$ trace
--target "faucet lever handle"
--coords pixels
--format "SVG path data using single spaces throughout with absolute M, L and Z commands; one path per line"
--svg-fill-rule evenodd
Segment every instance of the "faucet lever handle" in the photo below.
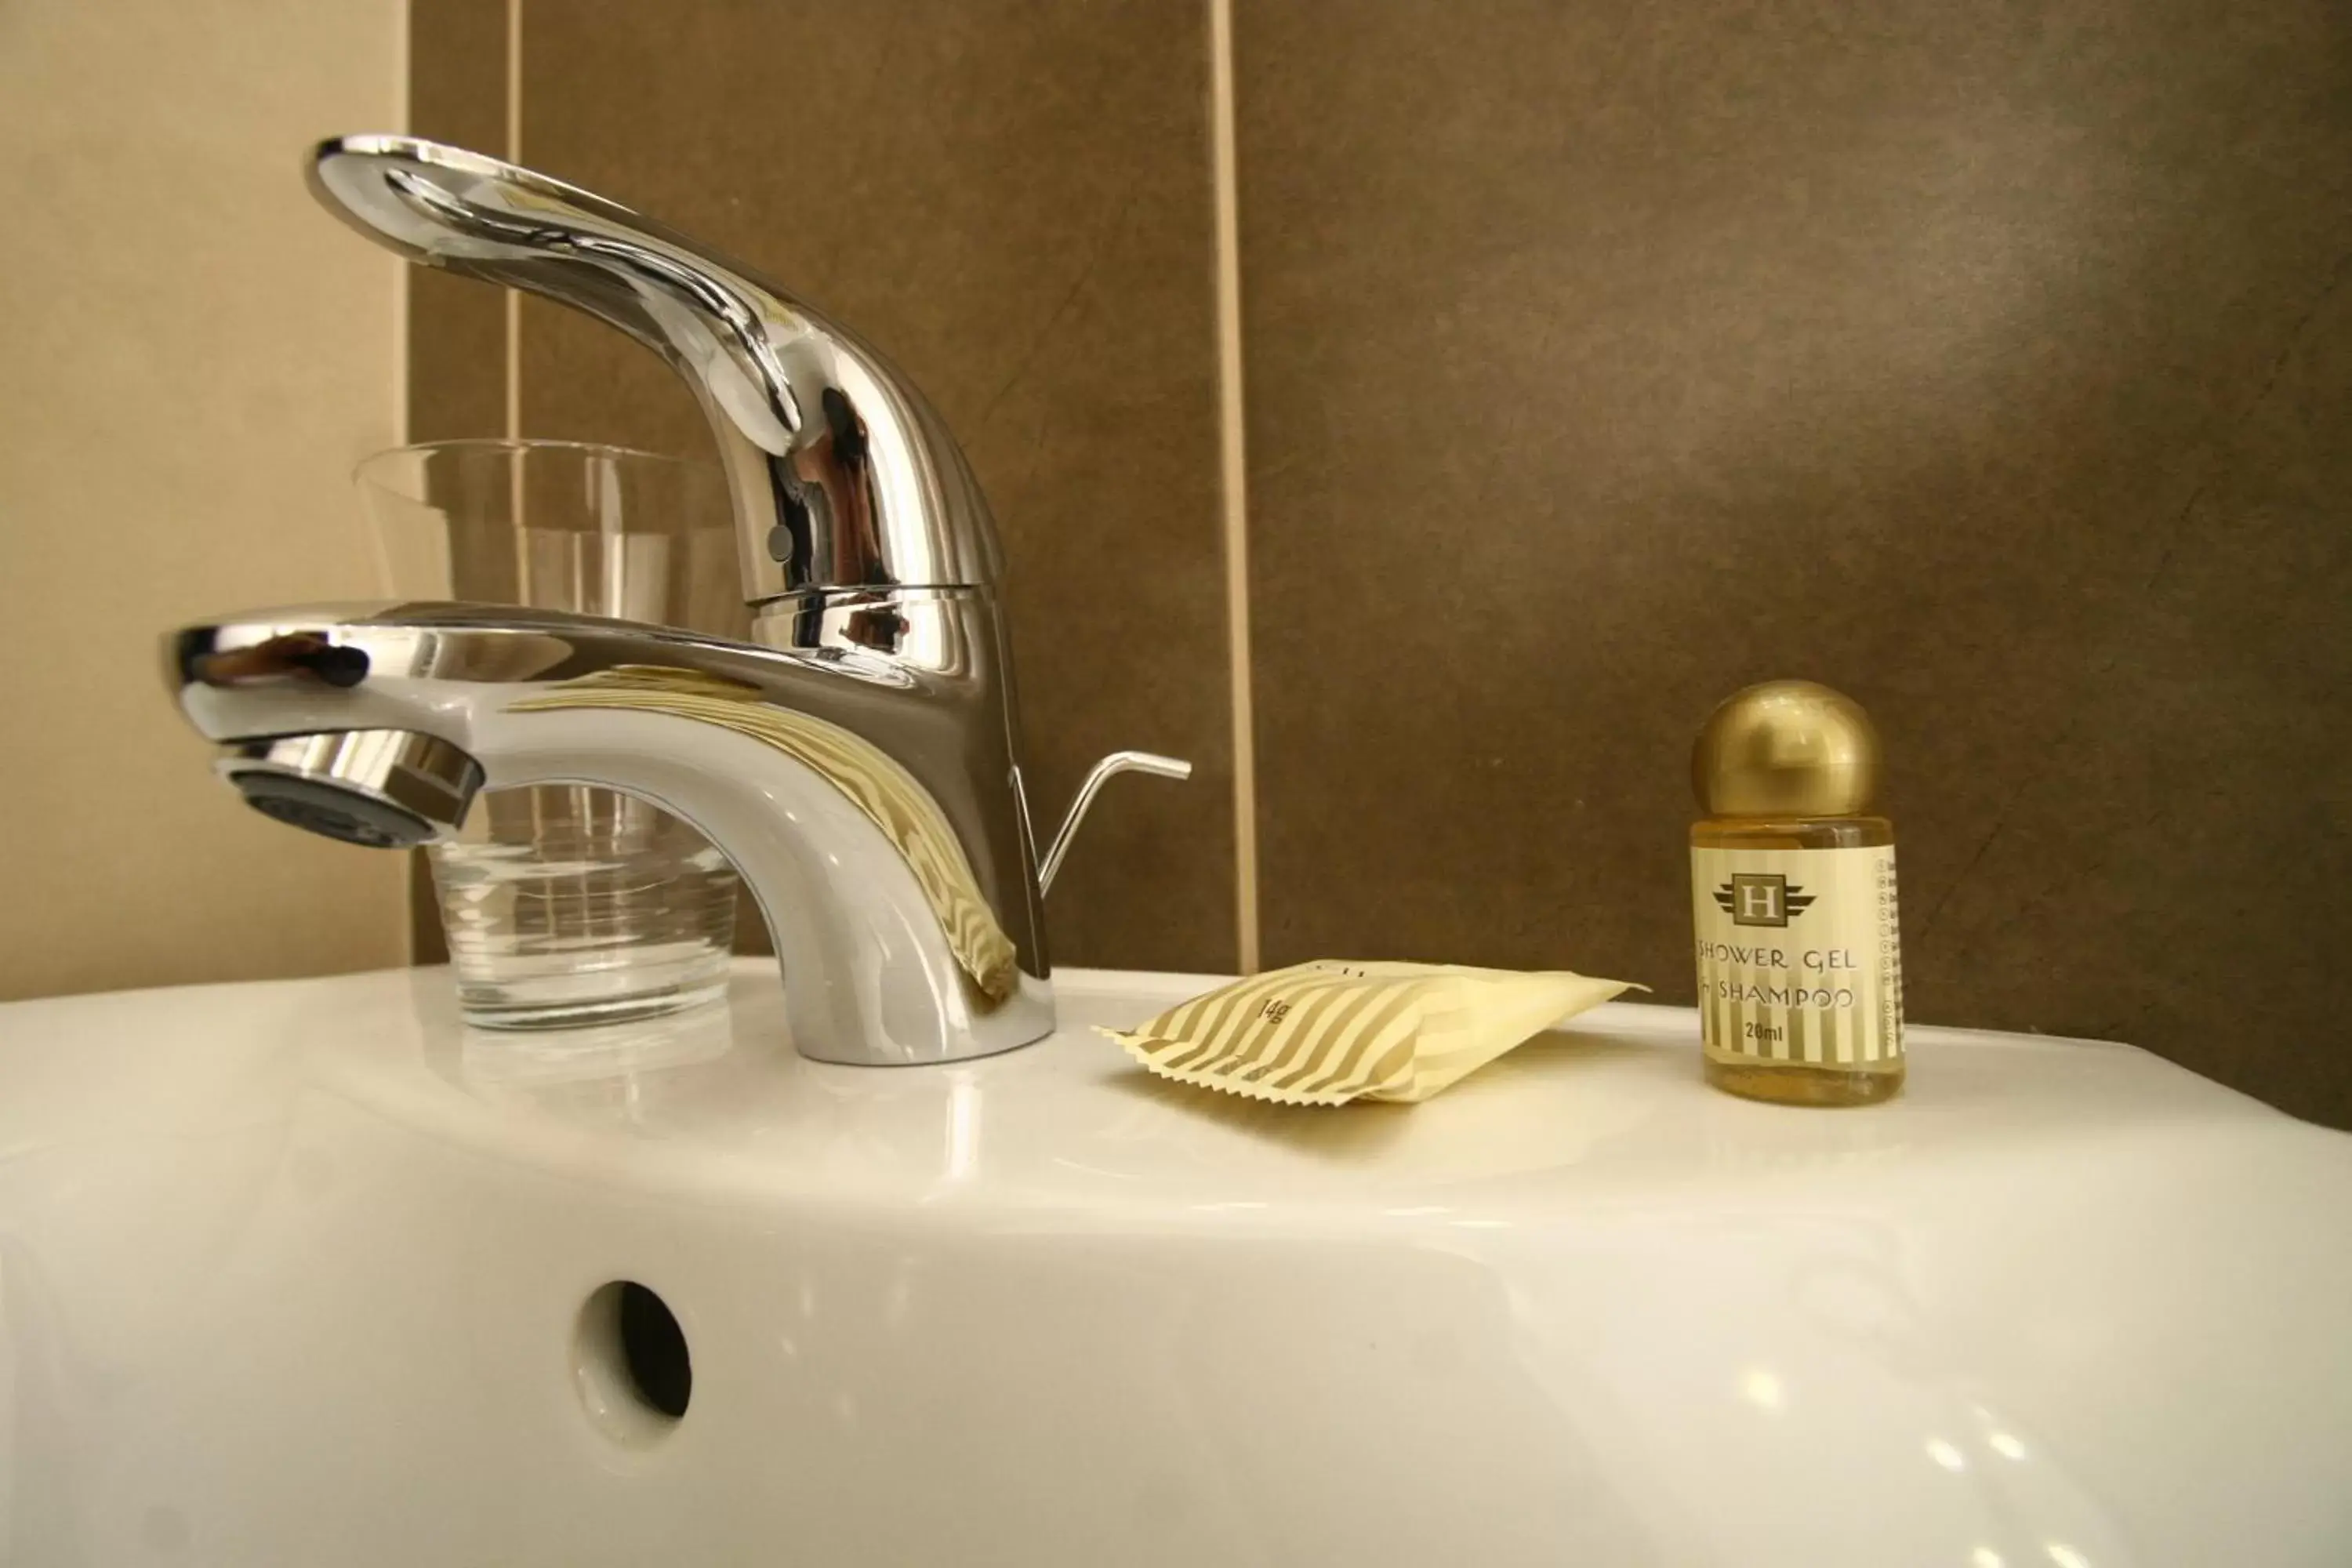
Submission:
M 331 139 L 314 149 L 310 179 L 315 196 L 361 235 L 414 261 L 541 295 L 600 319 L 656 352 L 683 378 L 705 412 L 732 496 L 746 604 L 762 605 L 792 594 L 883 586 L 989 586 L 1002 574 L 994 526 L 977 482 L 944 422 L 907 379 L 869 345 L 777 284 L 619 204 L 509 162 L 441 143 L 394 134 Z
M 1191 762 L 1139 751 L 1124 750 L 1107 754 L 1094 765 L 1081 784 L 1044 858 L 1039 871 L 1040 894 L 1049 891 L 1076 832 L 1102 786 L 1112 777 L 1129 771 L 1178 780 L 1189 779 L 1193 770 Z

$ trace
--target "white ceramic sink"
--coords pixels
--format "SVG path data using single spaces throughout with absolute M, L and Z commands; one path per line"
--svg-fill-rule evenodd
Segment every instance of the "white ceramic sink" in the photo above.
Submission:
M 1028 1050 L 958 1068 L 819 1067 L 789 1052 L 772 968 L 747 963 L 728 1010 L 595 1036 L 497 1037 L 460 1029 L 438 972 L 152 992 L 0 1006 L 0 1504 L 14 1563 L 271 1564 L 1726 1564 L 2054 1568 L 2352 1563 L 2352 1139 L 2296 1122 L 2134 1049 L 1917 1028 L 1910 1089 L 1890 1107 L 1833 1113 L 1745 1104 L 1701 1085 L 1690 1013 L 1612 1005 L 1421 1106 L 1292 1111 L 1151 1080 L 1085 1026 L 1134 1023 L 1208 981 L 1062 972 L 1064 1032 Z M 620 1347 L 583 1303 L 616 1279 L 641 1281 L 675 1310 L 691 1351 L 692 1401 L 676 1423 L 640 1406 Z

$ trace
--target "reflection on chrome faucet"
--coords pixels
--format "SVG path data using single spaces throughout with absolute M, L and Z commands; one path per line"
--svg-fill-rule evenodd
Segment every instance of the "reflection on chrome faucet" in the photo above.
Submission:
M 666 713 L 709 724 L 760 741 L 818 773 L 856 805 L 911 869 L 961 967 L 980 990 L 983 1010 L 1003 1002 L 1017 991 L 1018 973 L 1013 945 L 990 910 L 961 846 L 929 793 L 888 755 L 841 726 L 766 702 L 756 686 L 676 668 L 631 666 L 583 676 L 513 704 L 517 713 L 592 709 Z

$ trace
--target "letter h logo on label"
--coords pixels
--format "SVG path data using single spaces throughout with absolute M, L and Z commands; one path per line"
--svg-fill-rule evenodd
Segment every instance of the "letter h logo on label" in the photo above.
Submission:
M 1784 876 L 1777 874 L 1736 873 L 1713 894 L 1719 906 L 1739 927 L 1786 927 L 1792 919 L 1801 914 L 1815 900 L 1800 887 L 1789 885 Z

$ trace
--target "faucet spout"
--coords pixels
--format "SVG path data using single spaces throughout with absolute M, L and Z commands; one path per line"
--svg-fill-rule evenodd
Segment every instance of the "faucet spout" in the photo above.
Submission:
M 500 606 L 421 604 L 260 611 L 182 631 L 170 645 L 171 672 L 184 711 L 200 733 L 234 748 L 219 767 L 256 806 L 292 824 L 364 844 L 410 843 L 459 822 L 476 789 L 572 782 L 631 793 L 693 824 L 733 861 L 768 921 L 786 977 L 786 1016 L 797 1049 L 818 1059 L 881 1066 L 954 1060 L 1011 1049 L 1052 1031 L 1051 983 L 1024 944 L 1034 894 L 968 852 L 966 832 L 990 804 L 961 786 L 965 759 L 936 745 L 953 728 L 924 721 L 956 699 L 945 677 L 893 663 L 764 648 L 621 622 Z M 946 645 L 957 641 L 955 600 L 900 605 Z

